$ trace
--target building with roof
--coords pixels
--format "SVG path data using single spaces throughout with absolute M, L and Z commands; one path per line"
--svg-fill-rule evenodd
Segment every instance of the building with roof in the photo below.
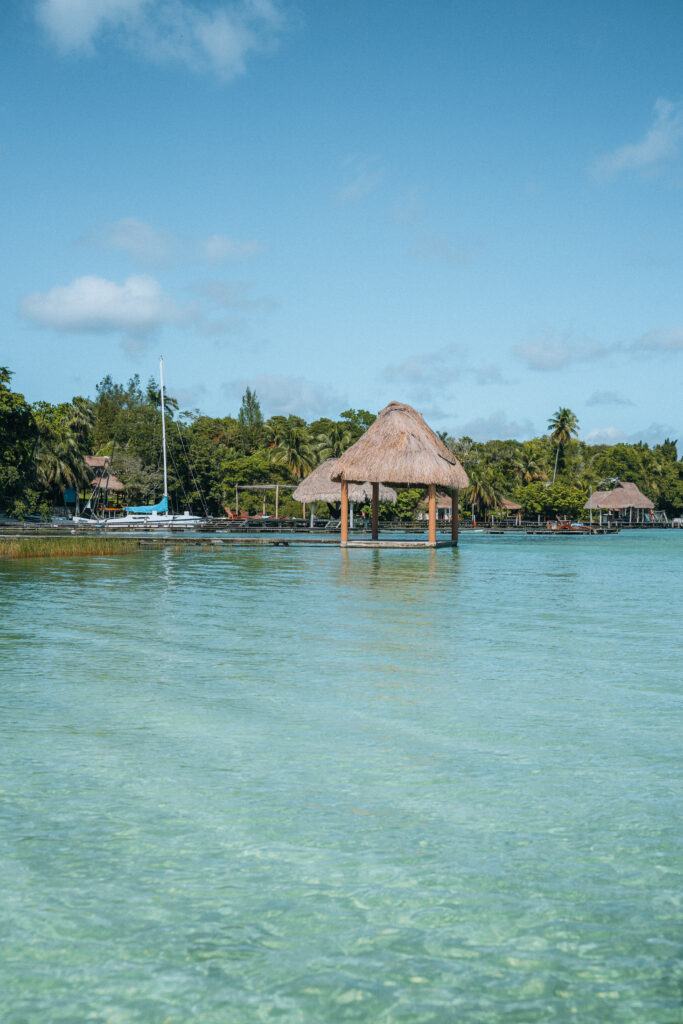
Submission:
M 381 483 L 400 485 L 420 485 L 428 487 L 428 546 L 436 547 L 436 486 L 449 489 L 451 493 L 451 541 L 442 543 L 458 544 L 458 490 L 469 485 L 467 474 L 455 456 L 415 409 L 403 403 L 391 402 L 380 413 L 364 434 L 340 457 L 332 473 L 332 479 L 342 483 L 341 544 L 348 545 L 348 490 L 350 484 L 366 481 L 372 485 L 372 542 L 378 547 L 378 518 L 379 488 Z
M 585 504 L 584 509 L 588 510 L 599 511 L 601 522 L 603 512 L 623 520 L 627 519 L 629 523 L 636 522 L 651 521 L 654 503 L 641 492 L 635 483 L 618 481 L 613 488 L 607 491 L 594 491 Z

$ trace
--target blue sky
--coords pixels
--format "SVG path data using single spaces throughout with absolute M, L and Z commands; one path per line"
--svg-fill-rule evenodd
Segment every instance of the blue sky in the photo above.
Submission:
M 137 371 L 146 382 L 163 352 L 168 388 L 187 407 L 214 415 L 235 414 L 246 384 L 256 389 L 266 414 L 336 415 L 351 405 L 376 411 L 394 398 L 414 404 L 435 428 L 483 439 L 534 436 L 560 405 L 575 410 L 587 441 L 682 439 L 683 329 L 683 5 L 677 0 L 540 2 L 413 0 L 5 0 L 1 12 L 0 157 L 5 258 L 0 290 L 0 363 L 14 370 L 14 386 L 32 401 L 93 394 L 106 373 L 123 382 Z

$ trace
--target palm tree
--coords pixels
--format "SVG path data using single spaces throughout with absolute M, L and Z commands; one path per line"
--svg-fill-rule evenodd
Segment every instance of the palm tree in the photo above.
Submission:
M 532 454 L 523 449 L 519 454 L 514 467 L 514 475 L 526 485 L 535 481 L 547 481 L 547 476 L 537 462 Z
M 59 493 L 67 487 L 78 487 L 80 483 L 85 483 L 89 477 L 79 445 L 73 435 L 67 434 L 61 437 L 42 439 L 38 444 L 36 454 L 36 471 L 39 483 L 53 500 L 58 500 Z
M 551 432 L 550 436 L 557 449 L 552 482 L 555 482 L 560 452 L 578 433 L 579 424 L 577 416 L 568 408 L 560 407 L 548 423 L 548 427 Z
M 64 424 L 66 431 L 74 437 L 81 448 L 84 452 L 90 449 L 92 441 L 91 436 L 95 421 L 95 407 L 94 402 L 76 395 L 70 404 L 69 413 Z
M 330 458 L 337 458 L 352 444 L 354 439 L 352 434 L 347 425 L 343 424 L 335 423 L 324 433 L 317 435 L 316 439 L 319 445 L 318 451 L 321 461 Z
M 503 497 L 492 477 L 485 467 L 479 466 L 469 466 L 467 472 L 470 479 L 470 485 L 465 492 L 465 496 L 471 505 L 473 521 L 474 519 L 475 507 L 487 509 L 494 508 L 500 505 Z
M 285 431 L 279 441 L 275 443 L 271 449 L 271 458 L 277 464 L 286 466 L 289 471 L 296 479 L 300 479 L 311 471 L 318 462 L 316 448 L 312 445 L 307 430 L 296 426 Z

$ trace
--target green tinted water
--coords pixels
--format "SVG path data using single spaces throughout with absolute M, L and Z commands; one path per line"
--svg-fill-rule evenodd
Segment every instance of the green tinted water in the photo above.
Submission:
M 42 1022 L 383 1022 L 672 1022 L 681 1021 L 681 614 L 683 610 L 683 531 L 586 538 L 465 538 L 458 551 L 352 551 L 298 547 L 177 553 L 155 552 L 115 558 L 1 564 L 0 833 L 0 1018 L 11 1024 Z

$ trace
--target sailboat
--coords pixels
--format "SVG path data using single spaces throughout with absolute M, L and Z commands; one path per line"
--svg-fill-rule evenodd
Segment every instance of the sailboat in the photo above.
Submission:
M 162 498 L 155 504 L 147 506 L 134 506 L 126 507 L 124 516 L 100 520 L 97 525 L 102 525 L 108 530 L 119 528 L 193 528 L 205 521 L 202 517 L 192 515 L 189 511 L 179 514 L 169 513 L 167 466 L 164 381 L 163 376 L 163 358 L 159 358 L 160 380 L 163 468 L 164 489 Z

